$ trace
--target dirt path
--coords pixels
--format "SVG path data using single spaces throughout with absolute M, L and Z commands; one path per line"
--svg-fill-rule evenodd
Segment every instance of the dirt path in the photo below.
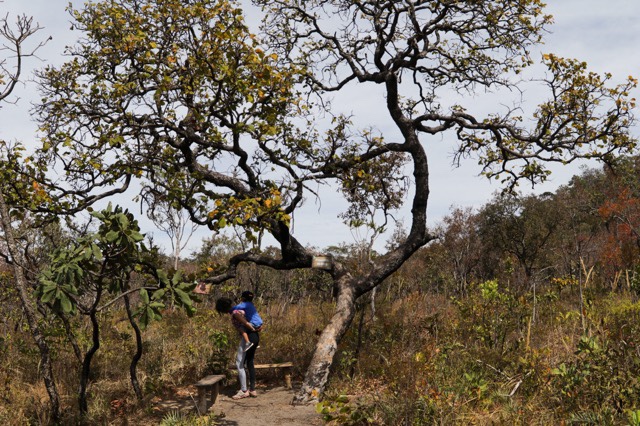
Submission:
M 230 397 L 238 391 L 235 387 L 227 387 L 223 388 L 214 405 L 209 409 L 209 413 L 213 413 L 218 416 L 218 425 L 225 426 L 318 426 L 323 424 L 321 418 L 315 411 L 315 405 L 299 406 L 290 405 L 295 391 L 280 386 L 258 385 L 257 389 L 258 397 L 239 400 L 234 400 Z M 158 415 L 172 411 L 180 411 L 184 413 L 193 412 L 194 402 L 197 393 L 194 387 L 178 388 L 172 398 L 163 399 L 154 402 L 154 410 Z

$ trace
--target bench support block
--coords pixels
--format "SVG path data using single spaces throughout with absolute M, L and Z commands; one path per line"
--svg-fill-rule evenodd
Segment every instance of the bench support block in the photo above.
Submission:
M 223 375 L 211 375 L 202 379 L 197 383 L 195 385 L 198 391 L 197 406 L 198 415 L 205 415 L 210 407 L 214 404 L 219 393 L 219 383 L 226 377 Z M 210 398 L 207 397 L 209 393 Z
M 289 367 L 285 367 L 287 368 L 283 368 L 285 382 L 287 389 L 292 389 L 291 376 L 291 368 Z

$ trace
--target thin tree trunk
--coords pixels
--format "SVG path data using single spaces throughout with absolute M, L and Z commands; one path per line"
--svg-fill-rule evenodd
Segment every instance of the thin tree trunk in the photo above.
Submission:
M 136 339 L 136 346 L 137 350 L 132 359 L 130 366 L 130 378 L 135 393 L 138 400 L 143 400 L 143 395 L 137 376 L 137 365 L 143 354 L 142 338 L 140 329 L 134 319 L 130 305 L 129 296 L 125 294 L 124 299 L 125 306 L 129 321 L 134 331 Z
M 8 208 L 5 201 L 4 195 L 0 189 L 0 220 L 4 233 L 9 253 L 13 260 L 12 265 L 15 278 L 15 283 L 22 306 L 25 315 L 33 338 L 39 350 L 40 354 L 43 378 L 50 402 L 51 421 L 56 424 L 59 420 L 59 399 L 52 368 L 52 363 L 48 344 L 43 334 L 38 325 L 34 308 L 33 303 L 29 295 L 27 281 L 22 267 L 24 260 L 18 248 L 14 235 Z
M 61 312 L 56 312 L 56 314 L 61 320 L 64 326 L 66 335 L 68 340 L 72 347 L 75 355 L 80 365 L 83 361 L 83 357 L 75 336 L 71 327 L 69 320 L 65 314 Z
M 355 375 L 356 366 L 359 361 L 359 356 L 362 344 L 364 324 L 364 321 L 366 309 L 364 305 L 361 308 L 361 314 L 358 323 L 358 330 L 356 347 L 354 351 L 354 361 L 350 368 L 350 372 L 349 374 L 351 378 Z
M 94 305 L 89 313 L 90 318 L 92 325 L 92 345 L 85 355 L 83 362 L 81 375 L 79 395 L 79 405 L 81 414 L 84 415 L 88 412 L 87 395 L 86 397 L 89 379 L 91 363 L 94 354 L 96 353 L 100 346 L 99 333 L 99 327 L 96 310 Z M 99 299 L 99 294 L 96 298 Z
M 330 323 L 325 328 L 320 336 L 316 346 L 312 360 L 307 370 L 303 384 L 300 390 L 293 400 L 294 403 L 310 403 L 318 400 L 325 388 L 333 361 L 338 348 L 338 344 L 342 338 L 353 319 L 355 314 L 355 287 L 350 280 L 343 278 L 341 283 L 338 284 L 339 288 L 337 296 L 335 311 Z
M 371 320 L 374 321 L 376 320 L 376 300 L 377 288 L 379 287 L 374 287 L 371 292 L 370 298 L 371 316 Z

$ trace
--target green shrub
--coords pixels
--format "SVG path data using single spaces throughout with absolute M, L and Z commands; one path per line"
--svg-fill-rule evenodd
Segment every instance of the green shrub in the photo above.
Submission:
M 345 395 L 340 395 L 332 399 L 327 398 L 317 404 L 316 411 L 322 415 L 324 421 L 347 426 L 372 425 L 376 423 L 372 415 L 372 407 L 357 401 L 352 401 Z
M 471 290 L 469 297 L 454 300 L 460 312 L 461 321 L 459 330 L 469 343 L 487 348 L 500 354 L 513 349 L 518 349 L 528 319 L 529 309 L 525 298 L 515 298 L 508 289 L 500 289 L 498 281 L 491 280 L 481 283 Z
M 635 349 L 626 344 L 596 337 L 583 336 L 578 343 L 574 359 L 561 364 L 552 370 L 552 387 L 558 391 L 556 397 L 559 408 L 574 417 L 581 413 L 583 407 L 602 407 L 597 411 L 593 411 L 593 416 L 600 416 L 602 421 L 613 417 L 621 418 L 625 410 L 635 408 L 640 394 L 640 357 Z

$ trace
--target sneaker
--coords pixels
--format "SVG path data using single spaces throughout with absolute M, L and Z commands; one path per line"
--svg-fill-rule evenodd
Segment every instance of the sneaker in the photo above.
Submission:
M 245 398 L 250 396 L 250 392 L 246 391 L 239 390 L 233 397 L 232 395 L 232 399 L 236 400 Z
M 245 352 L 249 350 L 253 345 L 253 343 L 249 342 L 247 343 L 246 343 L 244 348 L 243 351 Z
M 255 397 L 253 398 L 257 397 L 257 392 L 254 390 L 250 391 L 249 392 L 249 396 L 251 397 Z

